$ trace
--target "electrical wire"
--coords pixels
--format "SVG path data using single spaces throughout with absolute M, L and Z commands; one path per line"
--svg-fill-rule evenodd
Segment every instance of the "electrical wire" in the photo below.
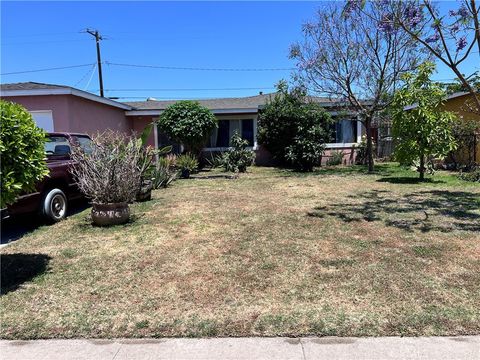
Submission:
M 81 79 L 74 84 L 73 87 L 76 87 L 78 85 L 84 80 L 88 77 L 93 70 L 91 70 L 96 68 L 96 64 L 95 62 L 92 66 L 92 68 L 87 70 L 87 72 L 83 75 Z
M 220 91 L 255 90 L 269 90 L 276 89 L 273 87 L 241 87 L 237 88 L 156 88 L 134 89 L 105 89 L 104 92 L 113 92 L 124 91 L 128 92 L 149 91 Z M 99 91 L 99 89 L 90 89 L 90 91 Z
M 49 68 L 30 70 L 19 71 L 13 72 L 1 73 L 0 75 L 4 76 L 7 75 L 21 74 L 28 73 L 40 72 L 49 71 L 59 70 L 75 68 L 91 66 L 95 63 L 90 63 L 88 64 L 75 65 L 60 67 Z
M 86 90 L 88 86 L 89 86 L 95 72 L 96 67 L 97 69 L 97 64 L 95 63 L 92 69 L 90 77 L 87 83 L 84 88 L 84 90 Z
M 167 70 L 178 70 L 201 71 L 211 71 L 234 72 L 250 72 L 273 71 L 287 71 L 296 70 L 293 68 L 212 68 L 190 67 L 178 67 L 170 66 L 150 65 L 132 64 L 118 63 L 114 63 L 106 61 L 105 64 L 112 66 L 134 67 L 143 68 L 151 68 Z

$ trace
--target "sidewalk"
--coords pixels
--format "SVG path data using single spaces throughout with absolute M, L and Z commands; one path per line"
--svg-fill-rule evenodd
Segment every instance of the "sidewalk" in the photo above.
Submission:
M 86 359 L 90 360 L 101 359 L 115 360 L 126 359 L 206 359 L 210 360 L 223 359 L 292 359 L 296 360 L 317 359 L 356 359 L 380 360 L 401 359 L 417 359 L 480 360 L 480 336 L 466 336 L 464 337 L 429 337 L 407 338 L 392 337 L 374 338 L 342 338 L 334 337 L 312 338 L 222 338 L 200 339 L 127 339 L 105 340 L 48 340 L 26 341 L 0 341 L 0 358 L 11 360 L 22 359 L 49 360 Z

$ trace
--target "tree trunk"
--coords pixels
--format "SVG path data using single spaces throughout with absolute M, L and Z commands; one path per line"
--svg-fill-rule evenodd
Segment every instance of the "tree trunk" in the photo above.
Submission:
M 420 160 L 419 173 L 420 173 L 419 177 L 422 182 L 424 180 L 425 166 L 425 158 L 423 154 L 420 155 Z
M 371 117 L 367 117 L 365 120 L 366 133 L 367 137 L 367 156 L 368 168 L 368 172 L 371 173 L 374 171 L 373 148 L 372 140 L 371 121 Z

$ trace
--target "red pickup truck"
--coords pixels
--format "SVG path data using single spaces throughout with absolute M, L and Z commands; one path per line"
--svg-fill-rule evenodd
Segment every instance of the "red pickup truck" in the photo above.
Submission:
M 47 134 L 47 140 L 45 146 L 47 166 L 50 172 L 44 179 L 36 184 L 34 192 L 23 194 L 17 198 L 15 203 L 2 210 L 2 219 L 11 215 L 17 215 L 27 213 L 37 213 L 44 217 L 48 222 L 57 222 L 65 218 L 69 201 L 82 196 L 73 179 L 70 169 L 74 164 L 70 157 L 71 144 L 77 144 L 82 147 L 87 151 L 91 145 L 91 140 L 89 136 L 85 134 L 55 132 Z

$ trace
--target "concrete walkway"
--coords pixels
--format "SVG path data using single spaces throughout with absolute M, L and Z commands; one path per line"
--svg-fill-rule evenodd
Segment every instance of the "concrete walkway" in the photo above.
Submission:
M 429 337 L 407 338 L 392 337 L 374 338 L 340 338 L 334 337 L 312 338 L 222 338 L 200 339 L 132 339 L 102 340 L 48 340 L 26 341 L 0 341 L 0 358 L 11 360 L 22 359 L 49 360 L 86 359 L 90 360 L 101 359 L 117 360 L 124 359 L 206 359 L 210 360 L 223 359 L 292 359 L 296 360 L 317 359 L 366 359 L 370 360 L 411 359 L 480 360 L 480 336 L 466 336 L 464 337 Z

